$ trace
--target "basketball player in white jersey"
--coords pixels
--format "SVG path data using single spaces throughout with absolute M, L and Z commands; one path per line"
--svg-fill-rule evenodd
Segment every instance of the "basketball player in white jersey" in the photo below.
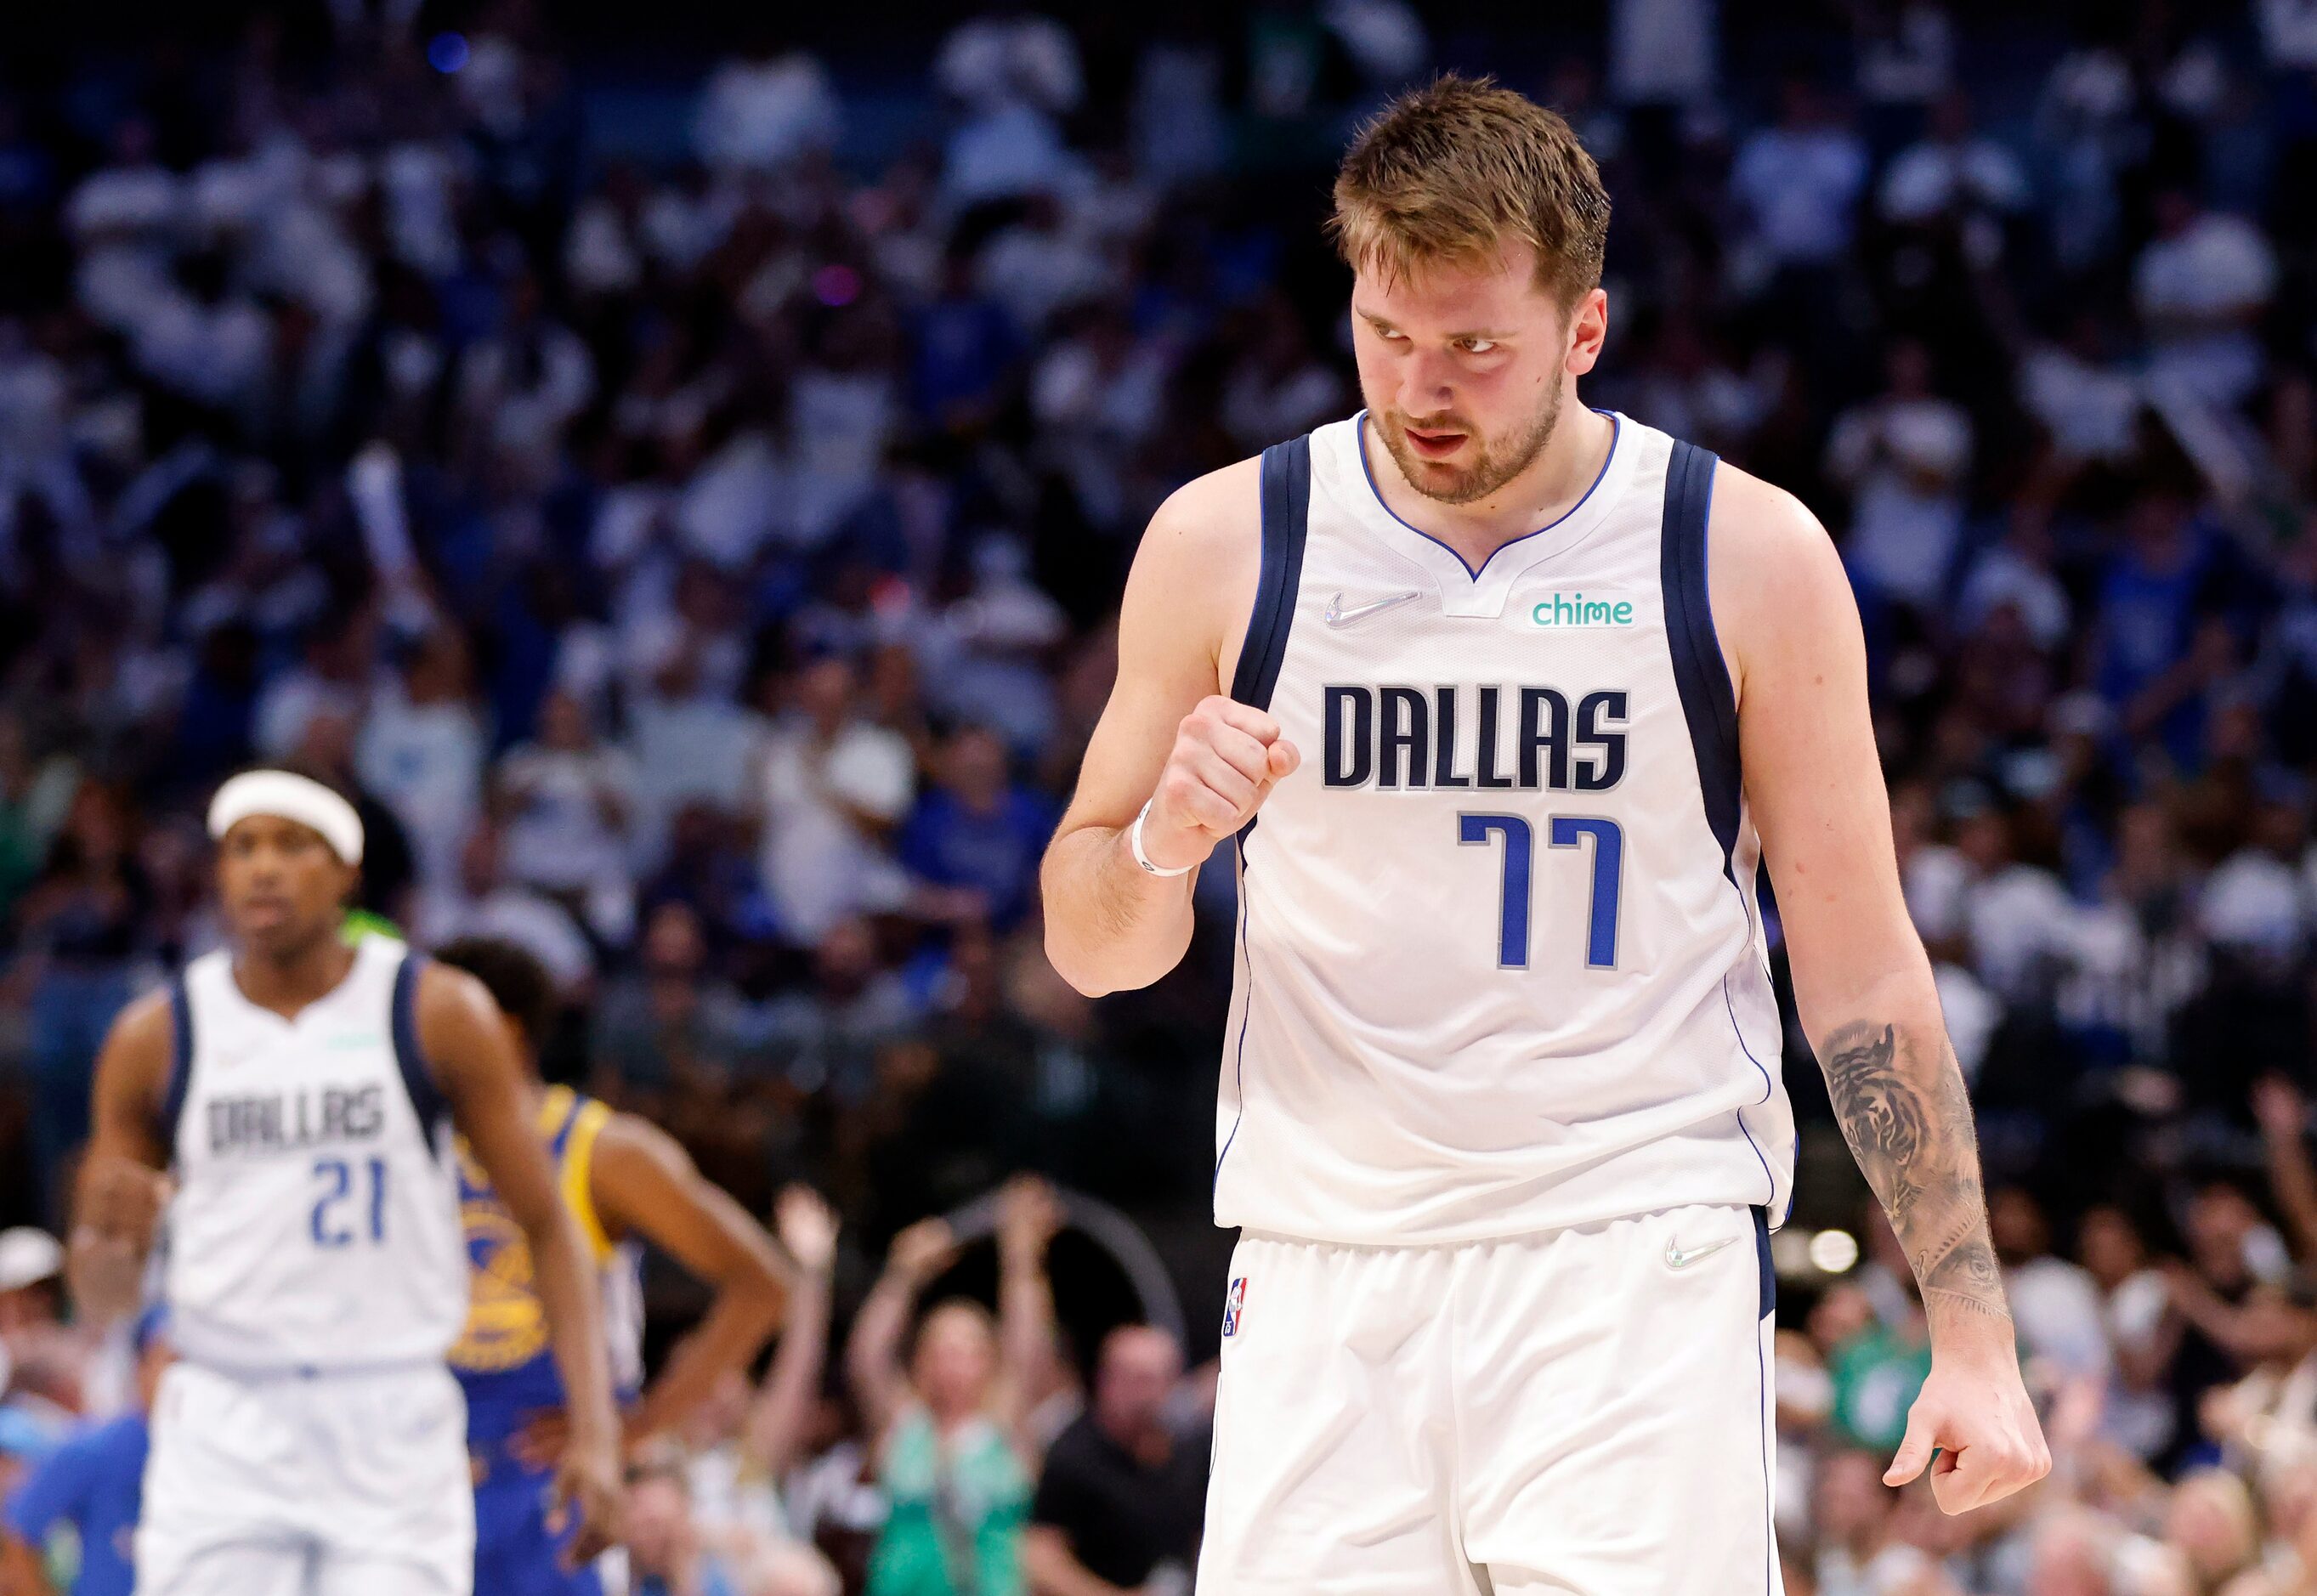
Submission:
M 1600 274 L 1609 201 L 1567 123 L 1507 90 L 1451 77 L 1401 98 L 1361 134 L 1337 177 L 1335 227 L 1355 278 L 1349 311 L 1365 412 L 1183 487 L 1154 516 L 1123 598 L 1118 680 L 1043 869 L 1049 953 L 1089 994 L 1148 985 L 1178 961 L 1192 932 L 1192 879 L 1219 843 L 1235 840 L 1241 914 L 1218 1125 L 1217 1221 L 1243 1228 L 1230 1271 L 1202 1596 L 1482 1592 L 1596 1596 L 1737 1596 L 1779 1587 L 1771 1528 L 1768 1230 L 1787 1208 L 1794 1143 L 1754 885 L 1761 863 L 1776 880 L 1799 1005 L 1849 1141 L 1912 1261 L 1933 1333 L 1933 1368 L 1887 1478 L 1901 1485 L 1931 1465 L 1938 1503 L 1957 1512 L 2020 1489 L 2049 1467 L 1988 1239 L 1970 1109 L 1896 873 L 1854 601 L 1827 534 L 1794 498 L 1642 424 L 1578 401 L 1607 332 Z
M 210 809 L 221 908 L 233 946 L 195 960 L 175 984 L 124 1012 L 100 1055 L 75 1244 L 85 1280 L 121 1279 L 121 1258 L 142 1253 L 166 1206 L 165 1288 L 180 1355 L 157 1397 L 136 1556 L 139 1596 L 463 1596 L 471 1587 L 474 1530 L 463 1402 L 444 1360 L 469 1307 L 468 1267 L 450 1139 L 454 1126 L 483 1165 L 530 1245 L 567 1389 L 571 1425 L 557 1488 L 584 1520 L 578 1556 L 602 1549 L 617 1490 L 615 1418 L 594 1272 L 535 1130 L 522 1071 L 490 997 L 473 976 L 417 958 L 395 939 L 370 934 L 350 947 L 339 934 L 362 856 L 362 826 L 350 804 L 325 786 L 287 771 L 252 771 L 226 782 Z

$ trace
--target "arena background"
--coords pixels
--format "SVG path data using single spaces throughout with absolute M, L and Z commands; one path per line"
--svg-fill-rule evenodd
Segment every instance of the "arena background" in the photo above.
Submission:
M 0 52 L 0 1223 L 58 1230 L 95 1047 L 117 1008 L 214 940 L 200 808 L 219 778 L 258 758 L 316 763 L 361 792 L 373 837 L 364 905 L 422 944 L 483 930 L 532 947 L 566 990 L 549 1072 L 666 1125 L 752 1210 L 809 1181 L 843 1217 L 829 1368 L 896 1232 L 1033 1171 L 1115 1214 L 1058 1236 L 1047 1256 L 1069 1364 L 1167 1293 L 1131 1282 L 1146 1241 L 1182 1306 L 1190 1362 L 1212 1356 L 1228 1239 L 1206 1220 L 1231 882 L 1208 870 L 1192 956 L 1155 988 L 1088 1003 L 1040 952 L 1034 868 L 1109 682 L 1114 600 L 1141 524 L 1174 486 L 1355 407 L 1340 267 L 1320 235 L 1332 162 L 1362 114 L 1438 68 L 1489 72 L 1564 111 L 1602 164 L 1613 198 L 1608 352 L 1584 392 L 1794 490 L 1834 532 L 1858 588 L 1906 887 L 1977 1101 L 1999 1243 L 2061 1468 L 2022 1505 L 1955 1526 L 1873 1483 L 1854 1449 L 1888 1449 L 1924 1356 L 1919 1316 L 1791 1022 L 1785 1066 L 1803 1123 L 1798 1207 L 1781 1241 L 1782 1521 L 1793 1592 L 2288 1594 L 2316 1591 L 2316 1193 L 2304 1146 L 2317 953 L 2317 1 L 1451 4 L 1382 0 L 1049 7 L 443 4 L 14 7 Z M 22 1239 L 0 1248 L 2 1486 L 77 1420 L 96 1352 Z M 691 1590 L 745 1538 L 816 1533 L 799 1518 L 725 1522 L 694 1483 Z M 651 1344 L 682 1333 L 700 1298 L 656 1268 Z M 993 1297 L 995 1250 L 971 1246 L 940 1288 Z M 1194 1373 L 1167 1413 L 1194 1436 L 1203 1386 Z

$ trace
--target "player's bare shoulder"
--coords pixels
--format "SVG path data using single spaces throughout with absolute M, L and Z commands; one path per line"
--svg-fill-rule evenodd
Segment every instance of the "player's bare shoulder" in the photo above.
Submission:
M 456 1097 L 460 1083 L 470 1071 L 500 1064 L 506 1045 L 497 1010 L 486 985 L 469 972 L 429 958 L 418 969 L 414 995 L 415 1016 L 420 1047 L 448 1092 Z
M 1193 638 L 1226 681 L 1254 602 L 1261 559 L 1260 459 L 1249 458 L 1194 479 L 1174 491 L 1155 512 L 1142 539 L 1122 601 L 1122 649 L 1132 646 L 1138 630 L 1153 628 L 1180 641 Z
M 175 1050 L 177 1017 L 172 992 L 166 988 L 137 996 L 115 1017 L 99 1056 L 96 1073 L 96 1101 L 137 1116 L 142 1122 L 157 1124 Z
M 1714 627 L 1742 708 L 1745 681 L 1758 664 L 1854 636 L 1858 627 L 1856 602 L 1839 557 L 1823 524 L 1795 495 L 1723 461 L 1717 466 L 1708 530 L 1708 575 Z
M 169 989 L 162 988 L 138 995 L 121 1010 L 112 1023 L 108 1046 L 124 1050 L 136 1059 L 166 1061 L 174 1045 L 175 1021 L 173 997 Z

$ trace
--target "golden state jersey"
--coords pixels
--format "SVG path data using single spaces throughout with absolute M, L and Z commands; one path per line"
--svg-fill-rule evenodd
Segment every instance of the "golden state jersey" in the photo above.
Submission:
M 455 1142 L 460 1200 L 471 1281 L 470 1305 L 464 1327 L 447 1359 L 468 1396 L 470 1440 L 496 1440 L 514 1432 L 531 1413 L 564 1405 L 564 1390 L 550 1344 L 547 1316 L 526 1240 L 462 1137 Z M 542 1094 L 538 1128 L 555 1164 L 562 1199 L 579 1224 L 602 1277 L 606 1332 L 615 1389 L 623 1399 L 640 1388 L 640 1248 L 611 1240 L 591 1197 L 593 1157 L 599 1137 L 613 1112 L 606 1105 L 555 1085 Z

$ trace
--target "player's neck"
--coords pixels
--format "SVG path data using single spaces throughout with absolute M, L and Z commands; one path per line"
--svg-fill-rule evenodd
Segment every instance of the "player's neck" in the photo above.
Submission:
M 297 949 L 275 954 L 247 948 L 238 950 L 233 963 L 233 976 L 243 995 L 253 1004 L 294 1019 L 300 1012 L 329 994 L 348 976 L 356 958 L 355 950 L 331 932 Z
M 1486 497 L 1463 504 L 1448 504 L 1420 493 L 1407 481 L 1391 452 L 1370 437 L 1373 420 L 1362 425 L 1359 442 L 1367 456 L 1370 476 L 1387 508 L 1401 521 L 1448 546 L 1472 569 L 1478 570 L 1498 548 L 1553 523 L 1582 501 L 1600 477 L 1615 439 L 1616 423 L 1576 401 L 1573 392 L 1565 398 L 1558 423 L 1537 457 L 1517 476 Z

